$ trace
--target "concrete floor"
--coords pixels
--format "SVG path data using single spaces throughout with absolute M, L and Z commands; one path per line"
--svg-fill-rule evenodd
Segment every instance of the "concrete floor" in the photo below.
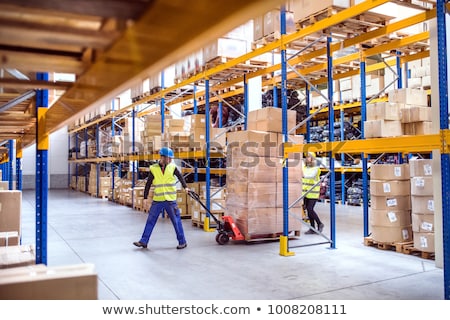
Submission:
M 410 255 L 365 246 L 363 242 L 362 207 L 337 206 L 336 249 L 330 249 L 329 244 L 323 244 L 299 247 L 305 244 L 325 241 L 320 235 L 303 235 L 288 242 L 295 256 L 287 257 L 279 256 L 279 242 L 232 242 L 222 247 L 215 242 L 215 233 L 209 233 L 191 225 L 191 220 L 183 220 L 188 246 L 185 250 L 177 250 L 175 233 L 169 219 L 159 218 L 147 250 L 133 247 L 132 242 L 140 239 L 147 215 L 127 207 L 71 190 L 51 190 L 48 197 L 48 266 L 87 263 L 93 263 L 98 274 L 99 284 L 99 299 L 108 300 L 158 300 L 162 299 L 175 300 L 228 300 L 255 299 L 286 300 L 294 299 L 333 300 L 339 299 L 406 300 L 420 299 L 439 300 L 444 298 L 443 270 L 435 267 L 434 261 Z M 35 191 L 23 191 L 22 244 L 35 244 Z M 329 235 L 328 204 L 319 203 L 317 209 L 326 225 L 324 233 Z

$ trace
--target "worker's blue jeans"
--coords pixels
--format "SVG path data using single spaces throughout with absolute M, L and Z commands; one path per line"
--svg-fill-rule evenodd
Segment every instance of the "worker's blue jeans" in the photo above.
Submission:
M 164 210 L 166 211 L 172 223 L 176 233 L 179 244 L 184 244 L 186 242 L 179 209 L 176 201 L 153 201 L 151 206 L 149 212 L 147 220 L 144 231 L 141 238 L 140 242 L 147 244 L 161 212 Z

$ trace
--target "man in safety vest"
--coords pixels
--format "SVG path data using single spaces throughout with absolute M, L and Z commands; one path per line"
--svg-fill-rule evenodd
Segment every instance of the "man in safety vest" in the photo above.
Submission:
M 318 215 L 314 209 L 316 203 L 320 195 L 320 176 L 321 171 L 319 167 L 316 163 L 316 158 L 314 152 L 308 152 L 305 159 L 303 166 L 303 170 L 302 185 L 303 194 L 306 194 L 304 198 L 304 202 L 307 212 L 310 223 L 312 228 L 308 230 L 305 234 L 315 234 L 316 232 L 311 230 L 315 228 L 317 222 L 318 231 L 322 232 L 324 225 L 321 221 Z
M 164 147 L 159 151 L 160 159 L 158 163 L 151 165 L 149 174 L 144 191 L 144 199 L 147 199 L 152 183 L 154 187 L 154 192 L 152 204 L 150 208 L 147 220 L 141 239 L 133 244 L 138 247 L 147 248 L 148 243 L 154 227 L 161 212 L 166 211 L 172 223 L 176 233 L 178 242 L 177 250 L 186 248 L 187 244 L 185 237 L 179 210 L 176 200 L 177 198 L 176 179 L 177 177 L 187 193 L 189 190 L 183 177 L 175 164 L 171 162 L 174 156 L 174 152 L 170 148 Z

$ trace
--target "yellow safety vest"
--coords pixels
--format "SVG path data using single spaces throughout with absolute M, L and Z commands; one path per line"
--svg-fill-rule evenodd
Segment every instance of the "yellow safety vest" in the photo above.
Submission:
M 154 179 L 153 181 L 154 191 L 153 201 L 176 201 L 177 195 L 176 184 L 177 180 L 174 174 L 175 168 L 176 170 L 176 165 L 172 163 L 168 163 L 165 168 L 164 175 L 162 172 L 161 168 L 158 163 L 150 166 L 150 170 L 153 175 Z
M 312 190 L 307 193 L 305 197 L 309 199 L 318 199 L 320 195 L 320 184 L 316 185 L 318 186 L 313 187 L 320 179 L 320 168 L 303 166 L 303 170 L 304 176 L 310 176 L 313 174 L 313 170 L 317 170 L 317 175 L 313 178 L 302 178 L 302 190 L 304 195 L 308 190 Z

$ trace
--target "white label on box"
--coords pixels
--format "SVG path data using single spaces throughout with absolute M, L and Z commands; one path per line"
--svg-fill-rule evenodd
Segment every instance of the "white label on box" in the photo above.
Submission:
M 201 135 L 199 136 L 201 140 L 204 140 L 205 139 L 205 135 Z
M 424 174 L 427 175 L 432 175 L 432 166 L 430 164 L 426 164 L 423 166 L 424 172 Z
M 422 222 L 421 227 L 424 230 L 431 232 L 433 229 L 433 224 L 428 222 Z
M 391 191 L 390 184 L 388 183 L 383 183 L 383 191 L 386 193 L 390 193 Z
M 427 209 L 434 212 L 434 200 L 432 199 L 430 200 L 428 200 Z
M 423 248 L 427 248 L 428 246 L 427 238 L 422 236 L 420 238 L 420 246 Z
M 417 187 L 421 187 L 423 188 L 425 184 L 425 182 L 423 178 L 416 178 L 415 185 Z
M 390 222 L 392 223 L 397 221 L 397 217 L 395 213 L 396 212 L 388 212 L 387 214 Z
M 386 203 L 388 207 L 392 207 L 397 206 L 397 200 L 395 199 L 387 199 Z
M 402 236 L 404 240 L 410 239 L 409 238 L 409 234 L 408 229 L 403 229 L 402 232 Z
M 195 219 L 199 219 L 200 217 L 200 212 L 198 211 L 193 211 L 193 216 Z
M 400 177 L 402 174 L 402 172 L 401 167 L 394 167 L 394 174 L 396 177 Z

